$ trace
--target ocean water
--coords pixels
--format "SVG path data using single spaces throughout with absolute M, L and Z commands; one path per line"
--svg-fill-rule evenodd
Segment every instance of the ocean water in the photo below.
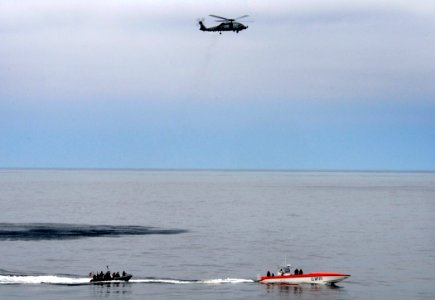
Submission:
M 1 170 L 0 175 L 0 299 L 268 299 L 435 299 L 435 173 L 323 172 L 147 171 L 125 170 Z M 304 272 L 325 271 L 348 273 L 352 276 L 335 287 L 309 285 L 294 286 L 264 285 L 255 281 L 258 275 L 276 271 L 285 259 L 296 268 L 303 268 Z M 107 265 L 113 271 L 125 270 L 135 276 L 127 283 L 100 285 L 89 284 L 88 273 L 105 270 Z

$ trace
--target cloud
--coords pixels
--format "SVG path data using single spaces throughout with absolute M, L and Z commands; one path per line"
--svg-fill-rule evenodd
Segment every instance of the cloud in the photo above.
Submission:
M 142 24 L 155 22 L 154 30 L 158 29 L 164 23 L 180 22 L 187 17 L 205 17 L 209 14 L 220 14 L 231 17 L 247 13 L 256 18 L 265 19 L 276 19 L 281 20 L 291 18 L 311 20 L 327 20 L 340 19 L 348 17 L 369 16 L 381 12 L 385 13 L 398 11 L 406 13 L 434 16 L 435 12 L 435 4 L 431 1 L 418 0 L 413 2 L 392 0 L 380 1 L 357 1 L 347 2 L 331 0 L 330 1 L 312 0 L 304 1 L 300 0 L 292 1 L 276 0 L 267 2 L 261 1 L 242 1 L 235 3 L 231 1 L 209 1 L 205 2 L 194 0 L 180 2 L 175 0 L 157 1 L 146 0 L 142 1 L 122 1 L 118 0 L 106 1 L 101 0 L 91 1 L 78 1 L 66 0 L 61 2 L 53 0 L 32 0 L 16 1 L 0 0 L 0 27 L 3 31 L 8 28 L 25 28 L 43 26 L 77 26 L 89 24 L 97 24 L 113 26 L 138 22 Z
M 0 33 L 2 44 L 0 51 L 0 85 L 3 96 L 67 98 L 141 97 L 145 99 L 189 98 L 196 97 L 204 100 L 221 99 L 249 99 L 260 97 L 298 99 L 331 99 L 355 97 L 395 97 L 406 95 L 430 98 L 434 91 L 431 80 L 435 72 L 435 43 L 432 38 L 434 4 L 428 0 L 411 3 L 404 1 L 354 1 L 350 5 L 339 1 L 243 1 L 239 2 L 221 1 L 200 2 L 196 1 L 122 1 L 0 1 Z M 218 35 L 200 32 L 195 26 L 195 19 L 211 13 L 227 16 L 250 14 L 254 21 L 248 30 L 239 34 Z

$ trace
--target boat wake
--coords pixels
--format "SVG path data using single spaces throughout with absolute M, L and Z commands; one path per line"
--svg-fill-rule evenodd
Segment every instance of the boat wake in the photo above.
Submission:
M 0 275 L 0 285 L 5 284 L 51 284 L 72 285 L 76 285 L 89 284 L 90 278 L 84 278 L 60 276 L 50 275 L 32 276 L 10 275 Z
M 9 284 L 25 285 L 40 284 L 65 285 L 86 285 L 90 284 L 90 278 L 86 277 L 71 277 L 67 276 L 45 275 L 38 276 L 16 275 L 0 275 L 0 285 Z M 128 283 L 122 282 L 124 284 L 134 283 L 135 284 L 202 284 L 208 284 L 212 285 L 217 284 L 230 284 L 251 283 L 256 281 L 252 279 L 229 278 L 223 279 L 190 280 L 162 278 L 136 278 L 130 280 Z M 114 283 L 122 283 L 120 282 L 111 282 Z M 104 283 L 108 285 L 112 283 Z
M 217 279 L 195 280 L 188 280 L 170 279 L 148 278 L 144 279 L 133 279 L 128 282 L 137 283 L 151 283 L 174 284 L 228 284 L 247 283 L 251 283 L 256 281 L 252 279 L 227 278 L 225 279 Z

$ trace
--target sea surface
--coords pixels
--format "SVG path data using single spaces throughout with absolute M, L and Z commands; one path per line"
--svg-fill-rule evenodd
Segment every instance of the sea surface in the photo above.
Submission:
M 254 299 L 435 299 L 435 173 L 349 172 L 287 172 L 90 170 L 0 170 L 0 299 Z M 352 276 L 335 287 L 310 285 L 266 285 L 256 282 L 257 276 L 268 271 L 275 272 L 284 260 L 305 272 L 324 271 L 348 273 Z M 89 272 L 105 271 L 107 267 L 114 271 L 125 271 L 135 276 L 127 283 L 100 285 L 89 284 Z

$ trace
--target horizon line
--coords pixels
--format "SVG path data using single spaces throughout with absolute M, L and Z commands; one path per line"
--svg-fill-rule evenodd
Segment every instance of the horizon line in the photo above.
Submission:
M 73 171 L 136 171 L 171 172 L 245 172 L 316 172 L 344 172 L 349 173 L 353 172 L 366 173 L 435 173 L 435 170 L 411 169 L 398 170 L 386 169 L 284 169 L 262 168 L 130 168 L 96 167 L 0 167 L 0 171 L 29 170 L 34 170 Z

